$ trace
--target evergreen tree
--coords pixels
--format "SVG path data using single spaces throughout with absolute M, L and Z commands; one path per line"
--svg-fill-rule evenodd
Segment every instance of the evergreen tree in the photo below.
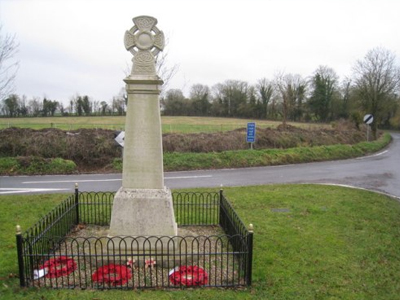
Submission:
M 334 94 L 337 90 L 337 76 L 333 69 L 329 68 L 325 66 L 320 66 L 317 70 L 311 80 L 312 92 L 311 96 L 308 101 L 308 105 L 310 110 L 314 115 L 317 120 L 324 122 L 328 121 L 332 116 L 332 104 L 334 100 Z

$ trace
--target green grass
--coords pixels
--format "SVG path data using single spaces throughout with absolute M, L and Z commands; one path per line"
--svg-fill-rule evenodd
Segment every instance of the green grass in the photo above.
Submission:
M 320 161 L 344 159 L 361 156 L 375 152 L 387 146 L 391 140 L 390 134 L 386 133 L 381 138 L 376 141 L 370 142 L 364 142 L 353 145 L 338 145 L 307 147 L 300 147 L 285 149 L 246 150 L 204 153 L 164 153 L 164 169 L 168 171 L 206 169 L 237 168 L 244 167 L 264 166 L 288 164 Z M 122 169 L 121 159 L 116 159 L 114 166 Z
M 66 195 L 4 196 L 0 198 L 0 287 L 0 299 L 37 299 L 56 300 L 77 299 L 92 300 L 105 299 L 273 299 L 398 299 L 400 291 L 400 202 L 389 197 L 371 192 L 340 187 L 316 185 L 272 185 L 264 186 L 225 188 L 225 193 L 245 223 L 253 223 L 255 234 L 254 239 L 253 287 L 242 290 L 204 289 L 165 291 L 105 291 L 53 290 L 19 289 L 17 279 L 13 277 L 17 272 L 14 226 L 19 223 L 25 229 L 59 202 Z
M 81 128 L 101 128 L 115 130 L 123 130 L 125 126 L 125 116 L 82 116 L 80 117 L 58 117 L 0 118 L 0 129 L 11 127 L 19 127 L 36 129 L 49 128 L 58 128 L 64 130 L 73 130 Z M 227 118 L 205 117 L 180 117 L 162 116 L 162 129 L 163 133 L 184 133 L 207 132 L 216 132 L 232 130 L 239 128 L 245 128 L 248 122 L 254 122 L 254 120 L 247 119 Z M 257 127 L 268 128 L 275 128 L 282 123 L 278 121 L 261 120 L 256 120 Z M 314 128 L 331 127 L 330 125 L 324 124 L 294 123 L 287 124 L 305 128 Z
M 23 174 L 25 175 L 40 174 L 44 175 L 51 174 L 70 174 L 76 172 L 77 168 L 76 164 L 70 160 L 65 160 L 61 158 L 46 159 L 39 157 L 0 157 L 0 174 L 15 175 L 19 175 Z

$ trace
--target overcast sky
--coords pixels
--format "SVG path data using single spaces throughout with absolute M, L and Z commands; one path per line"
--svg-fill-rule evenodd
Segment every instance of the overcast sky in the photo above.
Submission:
M 125 50 L 123 42 L 124 33 L 133 26 L 132 18 L 141 15 L 149 15 L 158 19 L 157 27 L 163 31 L 169 41 L 165 50 L 168 54 L 168 64 L 179 66 L 179 70 L 167 88 L 182 89 L 187 96 L 191 85 L 199 83 L 211 86 L 229 79 L 246 81 L 251 84 L 264 77 L 272 79 L 277 72 L 294 73 L 308 78 L 321 64 L 333 68 L 342 80 L 346 76 L 351 76 L 352 67 L 357 59 L 362 59 L 373 47 L 383 47 L 400 56 L 400 0 L 194 0 L 78 0 L 0 0 L 0 22 L 3 26 L 3 33 L 15 34 L 20 45 L 17 57 L 21 65 L 16 80 L 16 93 L 29 97 L 45 97 L 67 103 L 71 97 L 77 94 L 90 96 L 92 100 L 109 101 L 122 89 L 127 65 L 131 63 L 131 54 Z

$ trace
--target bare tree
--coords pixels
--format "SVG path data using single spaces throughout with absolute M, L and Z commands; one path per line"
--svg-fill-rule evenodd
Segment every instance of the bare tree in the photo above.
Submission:
M 191 86 L 190 93 L 190 99 L 194 115 L 208 115 L 211 106 L 210 99 L 211 98 L 210 89 L 207 85 L 197 84 Z
M 352 89 L 352 83 L 351 79 L 347 78 L 345 78 L 340 85 L 339 88 L 340 93 L 341 97 L 341 107 L 339 115 L 340 119 L 341 118 L 347 119 L 350 115 L 350 108 Z M 358 125 L 356 123 L 356 125 L 358 129 Z
M 100 102 L 97 100 L 93 100 L 92 103 L 92 110 L 94 114 L 98 114 L 96 113 L 100 112 Z
M 39 115 L 43 108 L 43 104 L 39 97 L 34 97 L 33 99 L 29 101 L 29 105 L 30 113 L 31 115 L 36 117 L 39 116 Z
M 268 107 L 269 103 L 273 96 L 274 92 L 274 88 L 272 82 L 265 78 L 263 78 L 257 81 L 256 88 L 260 98 L 262 105 L 262 110 L 261 117 L 263 118 L 267 118 L 268 116 Z
M 2 26 L 0 23 L 0 101 L 5 99 L 9 95 L 13 92 L 14 88 L 14 82 L 16 75 L 18 69 L 19 63 L 12 60 L 14 56 L 17 52 L 19 46 L 16 40 L 15 35 L 3 35 L 2 30 Z
M 206 85 L 199 84 L 195 84 L 191 86 L 190 93 L 190 99 L 201 99 L 205 97 L 210 97 L 210 88 Z
M 126 100 L 123 98 L 117 97 L 113 97 L 111 104 L 111 108 L 113 113 L 117 113 L 119 115 L 124 115 L 124 114 L 126 110 Z
M 353 74 L 355 89 L 358 94 L 364 112 L 372 114 L 374 117 L 375 121 L 371 124 L 373 136 L 376 140 L 377 125 L 379 124 L 391 103 L 396 99 L 400 86 L 400 68 L 396 64 L 396 58 L 394 54 L 388 50 L 383 48 L 374 48 L 367 53 L 363 60 L 358 60 L 353 69 Z
M 119 115 L 124 115 L 126 111 L 127 105 L 128 105 L 126 92 L 125 88 L 121 88 L 119 92 L 116 96 L 114 96 L 111 102 L 111 108 L 113 113 L 115 112 Z M 107 108 L 107 104 L 104 108 L 105 109 Z M 106 111 L 104 110 L 103 110 L 104 112 Z
M 219 83 L 213 86 L 214 102 L 218 102 L 222 110 L 218 113 L 222 116 L 235 117 L 242 117 L 240 108 L 247 103 L 248 88 L 249 86 L 247 82 L 236 80 L 227 80 L 223 83 Z
M 275 77 L 274 82 L 275 88 L 280 95 L 282 103 L 282 123 L 284 130 L 286 127 L 286 122 L 291 115 L 293 121 L 301 117 L 302 111 L 302 107 L 306 92 L 306 87 L 307 85 L 305 81 L 300 75 L 286 74 L 280 71 Z
M 168 55 L 169 55 L 168 51 L 165 50 L 158 54 L 156 58 L 156 71 L 159 76 L 164 82 L 163 86 L 163 90 L 166 91 L 171 80 L 176 74 L 179 70 L 179 66 L 177 64 L 173 64 L 171 67 L 168 63 Z M 165 46 L 168 45 L 169 41 L 167 37 L 165 41 Z
M 100 102 L 101 110 L 101 115 L 105 115 L 107 110 L 108 104 L 106 101 L 102 101 Z

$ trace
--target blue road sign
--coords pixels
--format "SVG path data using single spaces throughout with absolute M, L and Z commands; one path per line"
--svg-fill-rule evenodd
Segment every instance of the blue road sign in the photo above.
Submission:
M 255 142 L 256 130 L 256 126 L 254 122 L 251 122 L 247 123 L 247 143 L 253 143 Z

